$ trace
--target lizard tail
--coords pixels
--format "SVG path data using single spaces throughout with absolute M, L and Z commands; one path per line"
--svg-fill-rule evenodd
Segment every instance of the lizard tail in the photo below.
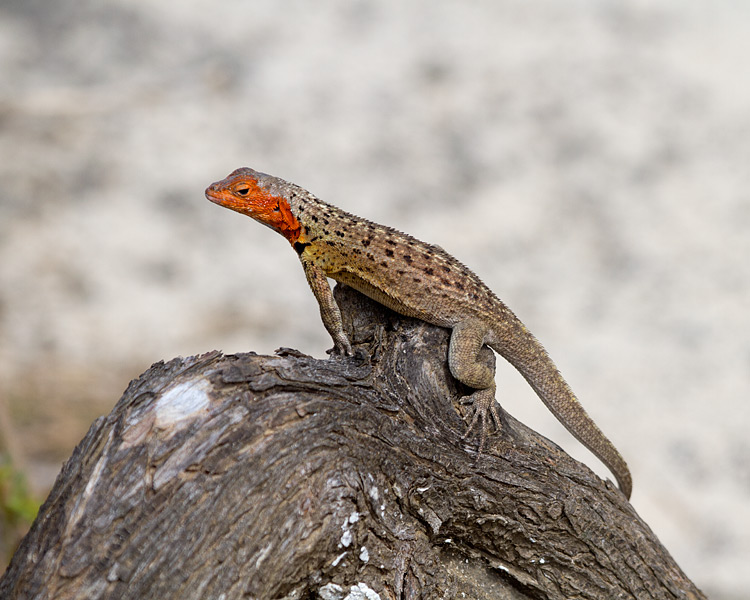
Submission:
M 517 318 L 506 318 L 504 325 L 505 331 L 501 330 L 496 339 L 488 340 L 488 345 L 509 362 L 521 373 L 547 407 L 569 432 L 605 464 L 615 477 L 623 494 L 629 499 L 632 491 L 632 479 L 628 466 L 619 452 L 586 412 L 544 348 Z

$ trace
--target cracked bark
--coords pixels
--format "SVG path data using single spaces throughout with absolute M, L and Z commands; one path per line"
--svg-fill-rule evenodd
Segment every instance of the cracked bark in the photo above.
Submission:
M 503 431 L 489 438 L 483 455 L 477 460 L 475 439 L 461 440 L 465 427 L 459 398 L 467 392 L 446 371 L 448 331 L 399 316 L 340 285 L 335 291 L 357 357 L 322 361 L 286 349 L 274 356 L 209 354 L 157 364 L 132 383 L 109 416 L 98 419 L 63 468 L 32 529 L 24 539 L 0 583 L 1 598 L 327 598 L 406 598 L 549 599 L 572 598 L 704 598 L 617 489 L 503 411 Z

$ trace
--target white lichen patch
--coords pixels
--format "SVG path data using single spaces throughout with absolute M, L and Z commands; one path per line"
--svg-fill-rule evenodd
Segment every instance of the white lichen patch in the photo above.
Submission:
M 353 538 L 351 531 L 348 530 L 343 533 L 341 537 L 339 546 L 342 547 L 348 548 L 350 545 L 352 541 L 352 536 Z
M 342 532 L 343 532 L 339 542 L 339 548 L 343 547 L 348 548 L 351 544 L 353 539 L 353 535 L 351 529 L 351 524 L 355 523 L 359 520 L 360 516 L 359 512 L 353 511 L 348 518 L 346 518 L 341 526 Z
M 360 583 L 351 587 L 350 591 L 344 599 L 345 600 L 381 600 L 381 596 L 365 583 Z
M 339 564 L 342 559 L 346 556 L 347 552 L 343 552 L 334 559 L 331 563 L 332 566 L 335 567 Z
M 329 583 L 318 590 L 318 595 L 321 600 L 343 600 L 344 596 L 344 588 L 338 585 L 333 583 Z
M 209 382 L 205 380 L 197 380 L 179 384 L 167 390 L 156 401 L 153 408 L 155 416 L 154 426 L 159 429 L 177 431 L 185 427 L 199 417 L 204 415 L 210 401 L 208 394 Z

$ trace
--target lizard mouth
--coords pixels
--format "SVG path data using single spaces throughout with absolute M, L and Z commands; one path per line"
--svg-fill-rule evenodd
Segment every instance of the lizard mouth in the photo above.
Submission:
M 214 203 L 218 205 L 224 205 L 226 204 L 225 200 L 221 191 L 214 189 L 214 183 L 205 190 L 205 195 L 207 199 Z
M 214 186 L 210 186 L 205 190 L 205 194 L 206 198 L 215 203 L 218 198 L 216 194 L 212 188 Z

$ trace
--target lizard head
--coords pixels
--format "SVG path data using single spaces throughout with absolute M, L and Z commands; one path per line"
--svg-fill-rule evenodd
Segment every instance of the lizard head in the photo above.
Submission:
M 246 215 L 271 228 L 280 233 L 293 244 L 299 237 L 301 228 L 300 224 L 292 212 L 290 203 L 284 194 L 284 189 L 290 185 L 275 177 L 246 168 L 239 168 L 222 180 L 211 184 L 204 193 L 208 199 L 216 204 Z

